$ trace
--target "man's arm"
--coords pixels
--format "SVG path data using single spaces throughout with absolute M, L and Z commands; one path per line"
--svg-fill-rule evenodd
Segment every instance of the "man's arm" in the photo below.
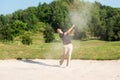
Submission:
M 57 31 L 59 34 L 63 34 L 63 31 L 61 29 L 57 29 Z
M 67 30 L 64 34 L 65 35 L 70 34 L 73 30 L 75 26 L 76 25 L 72 25 L 72 27 Z

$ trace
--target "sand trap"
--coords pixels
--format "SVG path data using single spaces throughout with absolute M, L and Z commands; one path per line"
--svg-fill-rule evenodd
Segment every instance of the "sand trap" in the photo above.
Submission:
M 71 66 L 69 67 L 64 67 L 65 64 L 61 67 L 58 66 L 58 61 L 60 60 L 46 60 L 37 59 L 33 60 L 0 60 L 0 80 L 120 80 L 120 60 L 102 61 L 83 60 L 72 60 L 71 62 Z

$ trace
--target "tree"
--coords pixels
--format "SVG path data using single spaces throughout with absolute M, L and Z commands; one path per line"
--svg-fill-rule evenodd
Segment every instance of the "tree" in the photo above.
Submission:
M 0 40 L 7 41 L 13 41 L 14 37 L 12 33 L 12 29 L 11 29 L 9 24 L 5 24 L 7 25 L 2 25 L 0 28 Z
M 23 21 L 17 20 L 15 20 L 12 25 L 11 27 L 12 31 L 12 33 L 15 37 L 21 35 L 25 32 L 27 26 L 26 25 L 28 24 L 21 22 Z
M 36 27 L 33 26 L 36 25 L 39 21 L 39 20 L 36 15 L 37 15 L 37 9 L 34 7 L 29 7 L 29 8 L 23 11 L 22 17 L 22 21 L 25 23 L 27 23 L 27 31 L 31 31 L 35 29 Z
M 87 24 L 90 26 L 88 26 L 90 33 L 91 37 L 100 37 L 102 30 L 102 28 L 100 18 L 100 12 L 99 14 L 100 8 L 100 4 L 96 2 L 97 3 L 93 4 L 94 6 L 91 12 L 91 21 Z
M 68 27 L 69 23 L 68 21 L 67 23 L 68 18 L 67 17 L 67 7 L 66 9 L 65 5 L 62 4 L 62 1 L 55 1 L 51 3 L 50 6 L 52 11 L 51 22 L 50 23 L 55 31 L 56 31 L 57 27 L 60 27 L 64 29 L 64 28 Z
M 39 4 L 38 9 L 38 16 L 39 20 L 43 22 L 50 23 L 51 19 L 51 16 L 52 14 L 50 5 L 49 5 L 45 3 L 44 4 L 40 5 L 42 4 Z
M 107 33 L 103 34 L 107 36 L 105 40 L 115 41 L 119 40 L 118 32 L 120 31 L 120 23 L 119 25 L 120 21 L 120 10 L 118 9 L 113 8 L 104 6 L 105 11 L 106 9 L 106 14 L 105 21 L 104 21 L 106 24 L 106 32 Z M 101 17 L 102 17 L 102 16 L 101 15 Z
M 54 36 L 54 32 L 51 26 L 47 24 L 46 28 L 45 26 L 45 31 L 43 32 L 44 38 L 46 43 L 48 43 L 52 42 L 55 38 Z

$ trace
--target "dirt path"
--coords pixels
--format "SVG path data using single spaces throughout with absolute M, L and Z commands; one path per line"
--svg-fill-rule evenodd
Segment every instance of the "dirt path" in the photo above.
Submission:
M 64 67 L 64 64 L 63 67 L 59 67 L 58 64 L 58 60 L 46 60 L 36 59 L 34 60 L 0 60 L 0 80 L 120 80 L 120 60 L 105 61 L 101 61 L 83 60 L 72 60 L 71 62 L 71 66 L 69 67 Z

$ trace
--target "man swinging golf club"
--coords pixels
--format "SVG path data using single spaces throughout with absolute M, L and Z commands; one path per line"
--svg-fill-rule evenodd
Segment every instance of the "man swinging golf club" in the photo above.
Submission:
M 73 32 L 75 25 L 71 25 L 73 26 L 66 31 L 64 33 L 63 30 L 60 28 L 57 29 L 57 31 L 59 35 L 59 36 L 61 39 L 63 43 L 63 54 L 61 56 L 60 62 L 59 62 L 61 67 L 62 63 L 63 64 L 65 57 L 67 57 L 67 61 L 66 66 L 70 66 L 69 65 L 71 58 L 71 56 L 73 48 L 70 37 L 70 34 Z

